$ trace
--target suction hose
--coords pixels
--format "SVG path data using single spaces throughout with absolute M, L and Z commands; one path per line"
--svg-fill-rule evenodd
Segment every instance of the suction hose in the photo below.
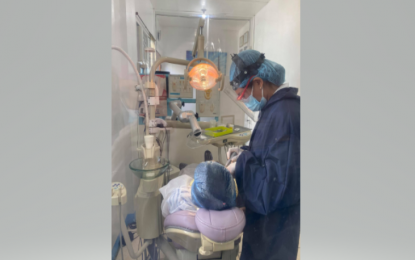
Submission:
M 193 134 L 195 137 L 199 137 L 200 136 L 202 132 L 200 127 L 195 116 L 193 115 L 191 116 L 189 116 L 189 122 L 191 126 L 193 133 Z

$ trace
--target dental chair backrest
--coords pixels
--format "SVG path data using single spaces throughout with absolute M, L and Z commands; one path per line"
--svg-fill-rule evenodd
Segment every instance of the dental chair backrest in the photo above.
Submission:
M 207 161 L 211 161 L 213 160 L 213 156 L 211 152 L 208 150 L 206 150 L 204 155 L 204 159 L 205 163 Z
M 209 161 L 213 160 L 213 156 L 211 152 L 208 150 L 206 150 L 204 156 L 204 161 L 207 162 L 205 161 Z M 179 169 L 181 170 L 185 168 L 188 165 L 184 163 L 180 163 L 179 165 Z
M 242 233 L 246 222 L 244 212 L 238 208 L 233 208 L 228 210 L 216 211 L 212 210 L 200 209 L 196 212 L 186 211 L 178 211 L 167 216 L 164 222 L 164 227 L 166 235 L 172 242 L 176 249 L 184 249 L 203 257 L 202 259 L 222 259 L 217 257 L 221 255 L 216 253 L 235 249 L 241 241 Z M 194 179 L 194 171 L 198 164 L 180 164 L 180 175 L 186 174 Z M 205 153 L 205 161 L 209 161 L 214 158 L 208 149 Z M 230 260 L 237 258 L 231 256 Z

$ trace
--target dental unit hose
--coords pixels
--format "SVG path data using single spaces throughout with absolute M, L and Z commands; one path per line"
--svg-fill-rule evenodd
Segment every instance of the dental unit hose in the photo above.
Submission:
M 120 212 L 119 216 L 120 222 L 120 248 L 122 259 L 123 260 L 124 260 L 123 254 L 122 237 L 122 214 L 121 201 L 120 194 L 118 194 L 119 198 L 119 207 L 120 211 L 118 212 Z

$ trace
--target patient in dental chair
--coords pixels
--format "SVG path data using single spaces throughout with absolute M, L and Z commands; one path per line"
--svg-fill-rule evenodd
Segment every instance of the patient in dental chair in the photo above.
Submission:
M 222 165 L 213 161 L 207 161 L 196 165 L 190 165 L 183 169 L 180 176 L 172 180 L 165 186 L 159 189 L 163 196 L 162 209 L 162 213 L 164 217 L 177 211 L 184 210 L 197 212 L 197 208 L 203 208 L 211 210 L 222 210 L 231 208 L 236 206 L 236 198 L 238 194 L 237 184 L 227 169 Z
M 222 165 L 213 161 L 207 161 L 199 164 L 196 168 L 194 174 L 194 181 L 191 186 L 192 200 L 198 207 L 213 210 L 222 210 L 231 208 L 236 206 L 237 188 L 236 182 L 228 170 Z

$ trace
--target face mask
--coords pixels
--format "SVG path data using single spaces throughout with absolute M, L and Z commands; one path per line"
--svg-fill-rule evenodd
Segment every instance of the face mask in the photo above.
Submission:
M 257 99 L 253 97 L 253 89 L 251 93 L 251 94 L 247 99 L 243 100 L 242 100 L 249 109 L 253 111 L 260 111 L 265 105 L 267 101 L 263 96 L 263 87 L 262 90 L 262 96 L 261 101 L 257 101 Z

